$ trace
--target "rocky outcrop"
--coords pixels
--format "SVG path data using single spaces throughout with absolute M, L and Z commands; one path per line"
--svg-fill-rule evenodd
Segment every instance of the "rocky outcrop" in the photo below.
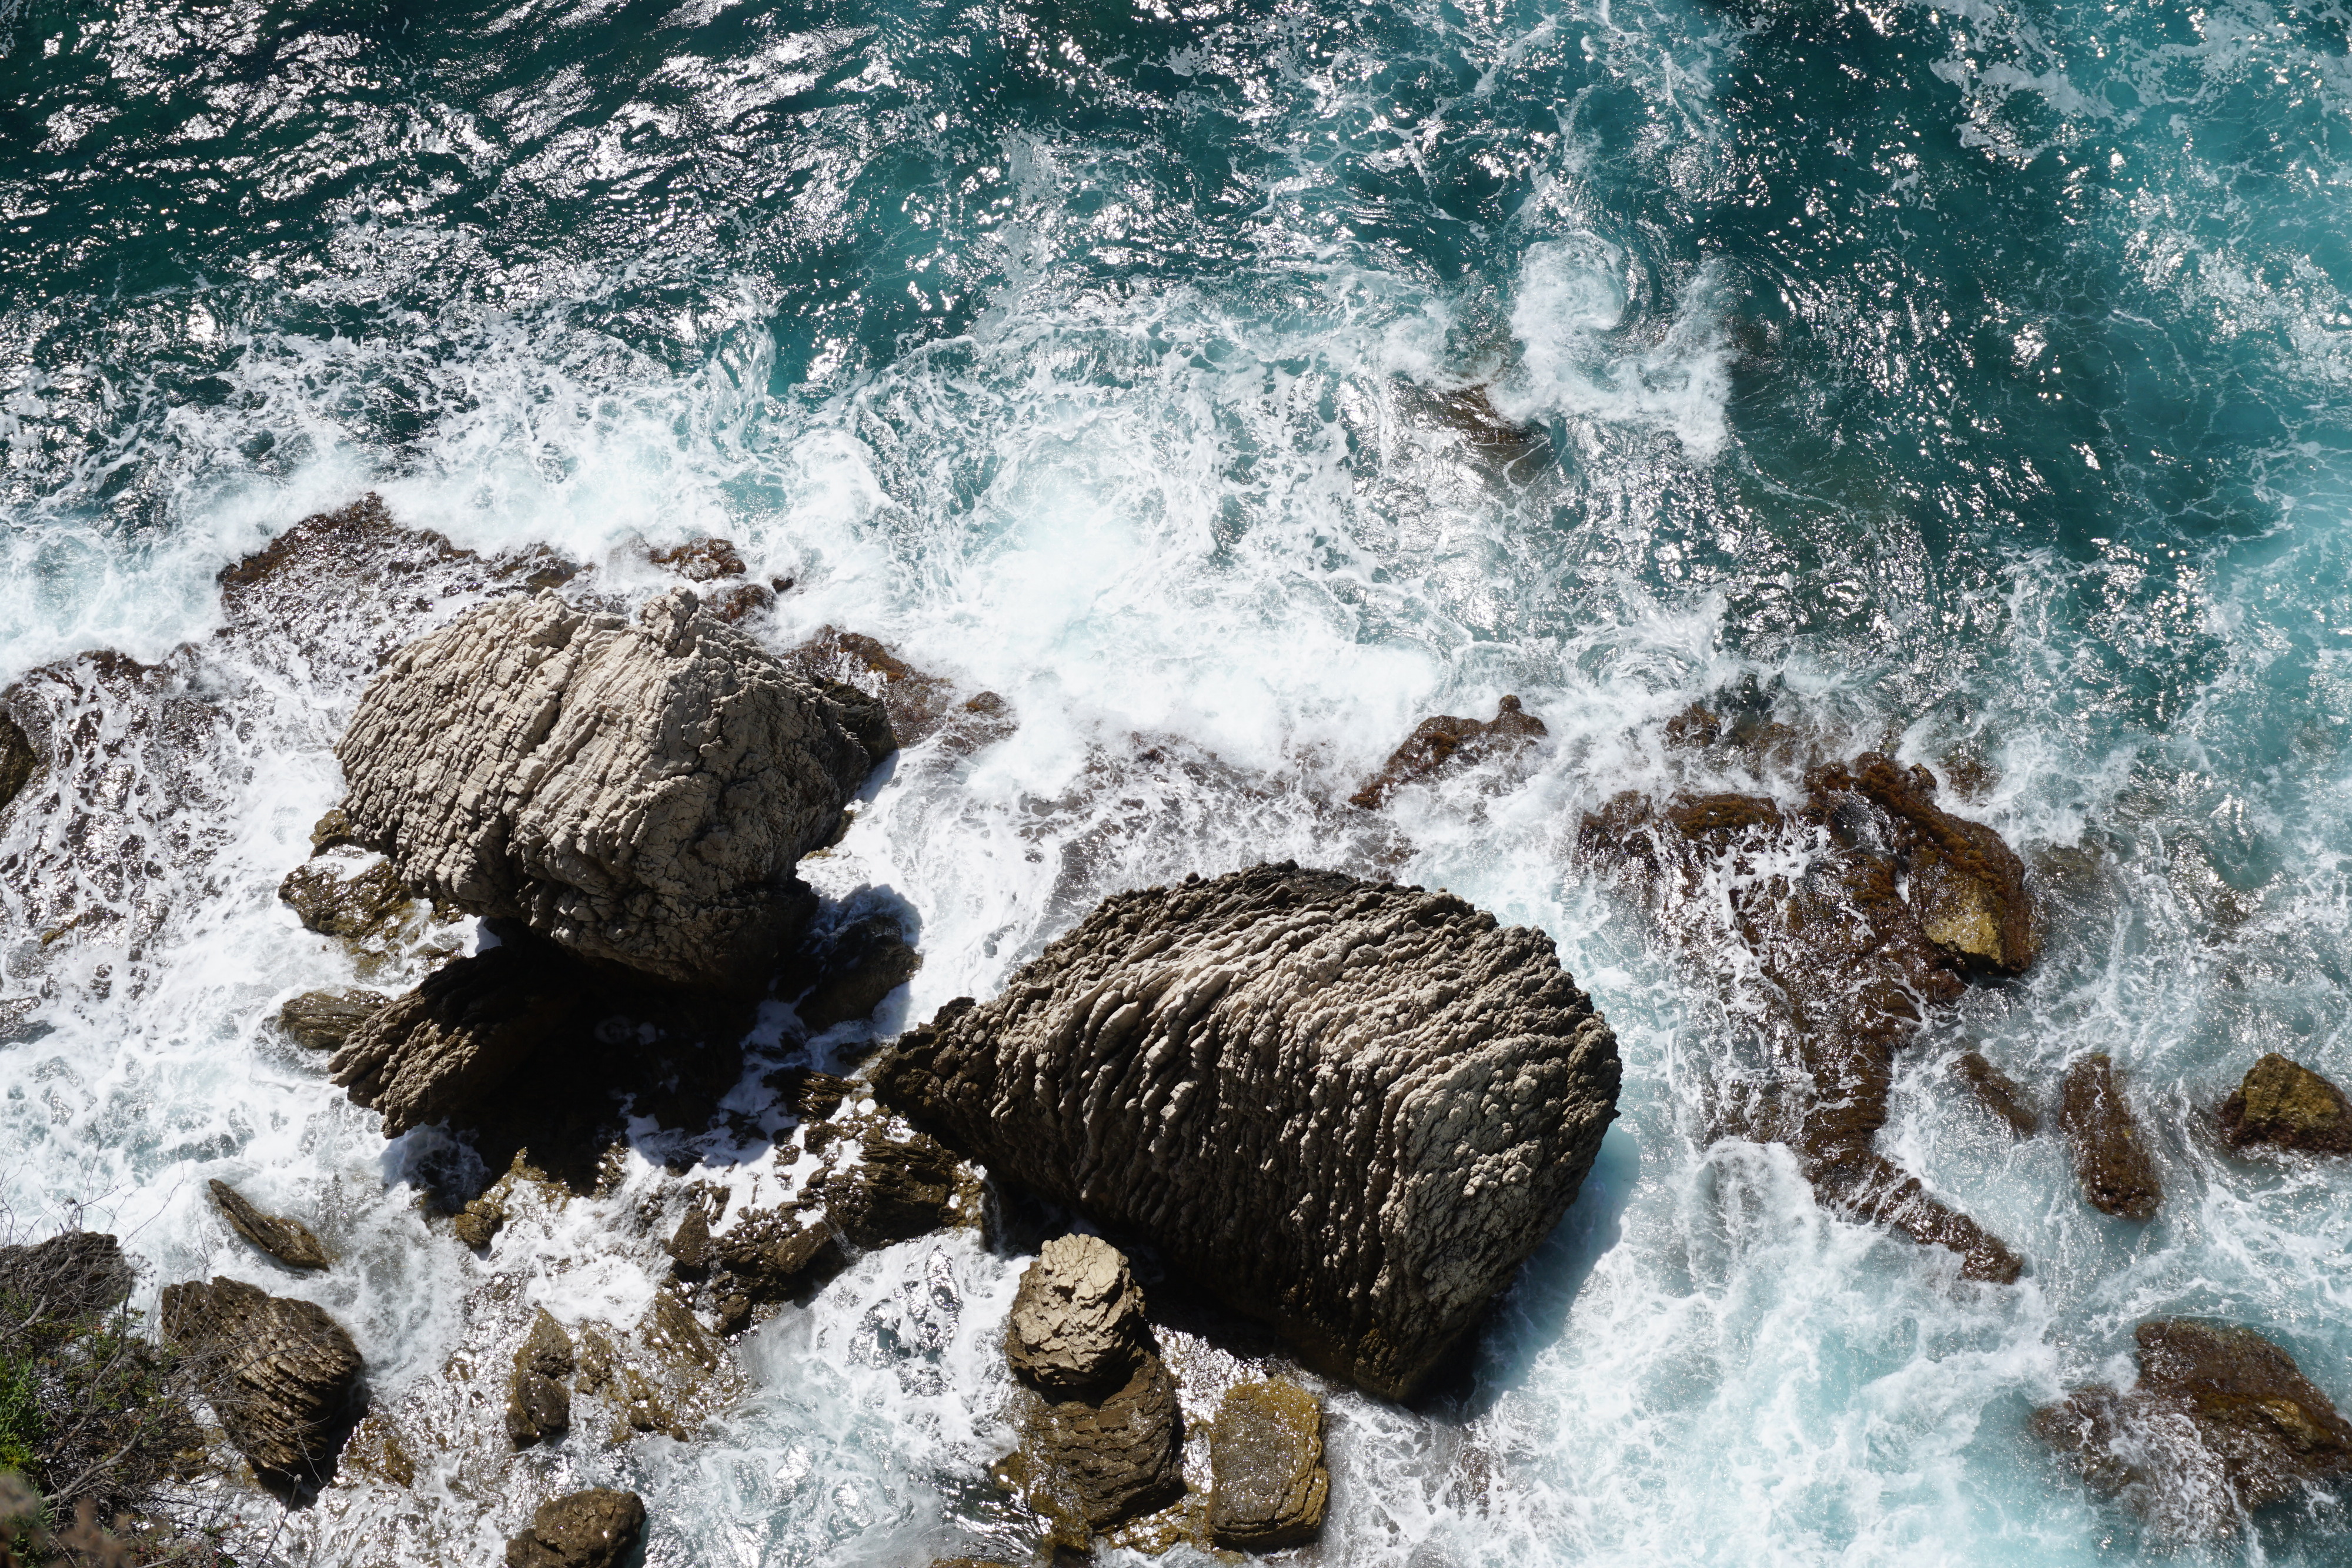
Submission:
M 1166 1507 L 1183 1496 L 1181 1418 L 1173 1381 L 1160 1355 L 1125 1257 L 1098 1238 L 1072 1235 L 1050 1241 L 1024 1274 L 1008 1324 L 1005 1351 L 1014 1374 L 1039 1396 L 1025 1410 L 1024 1449 L 1000 1467 L 1034 1508 L 1056 1523 L 1060 1538 L 1074 1542 Z
M 316 1475 L 332 1457 L 362 1369 L 362 1359 L 350 1336 L 324 1310 L 308 1301 L 274 1297 L 248 1284 L 216 1276 L 209 1284 L 194 1281 L 167 1287 L 162 1294 L 161 1326 L 165 1337 L 182 1348 L 197 1385 L 232 1442 L 263 1475 L 295 1478 Z
M 1150 1240 L 1172 1264 L 1244 1312 L 1276 1323 L 1317 1364 L 1384 1395 L 1408 1395 L 1471 1325 L 1572 1202 L 1614 1112 L 1620 1071 L 1613 1037 L 1538 931 L 1507 927 L 1450 895 L 1283 864 L 1115 895 L 1013 977 L 993 1003 L 951 1002 L 877 1067 L 873 1081 L 887 1100 L 992 1172 Z
M 560 1497 L 538 1508 L 531 1526 L 509 1541 L 505 1559 L 508 1568 L 617 1568 L 643 1539 L 646 1512 L 637 1493 L 594 1488 Z
M 1017 725 L 1008 705 L 994 693 L 983 691 L 966 696 L 951 682 L 915 668 L 875 638 L 827 626 L 784 655 L 786 663 L 845 706 L 859 696 L 876 706 L 863 712 L 859 722 L 875 741 L 887 741 L 887 749 L 916 746 L 939 735 L 944 750 L 964 755 L 1008 736 Z
M 2220 1122 L 2231 1146 L 2242 1149 L 2260 1145 L 2325 1154 L 2352 1154 L 2352 1101 L 2328 1079 L 2277 1053 L 2268 1053 L 2259 1060 L 2220 1108 Z
M 2063 1085 L 2060 1122 L 2074 1148 L 2078 1176 L 2087 1200 L 2103 1213 L 2143 1222 L 2153 1217 L 2162 1201 L 2161 1183 L 2139 1125 L 2115 1077 L 2110 1058 L 2102 1052 L 2081 1058 L 2069 1068 Z
M 565 1432 L 571 1425 L 570 1391 L 564 1381 L 575 1371 L 575 1350 L 571 1337 L 543 1308 L 536 1313 L 530 1332 L 517 1354 L 509 1378 L 505 1426 L 511 1443 L 519 1449 Z
M 294 869 L 280 883 L 279 895 L 308 930 L 355 943 L 384 943 L 397 936 L 403 927 L 417 923 L 416 896 L 399 882 L 386 862 L 363 863 L 320 857 Z
M 1915 1039 L 1926 1005 L 1956 1000 L 1969 974 L 2021 970 L 2039 947 L 2035 918 L 2019 860 L 1991 830 L 1941 811 L 1932 774 L 1868 753 L 1848 765 L 1818 766 L 1806 776 L 1804 800 L 1791 810 L 1770 797 L 1735 794 L 1678 795 L 1663 803 L 1627 794 L 1582 821 L 1579 847 L 1658 899 L 1671 932 L 1710 961 L 1727 940 L 1754 955 L 1735 1005 L 1762 1026 L 1773 1060 L 1761 1086 L 1727 1085 L 1717 1111 L 1720 1131 L 1788 1144 L 1824 1203 L 1959 1254 L 1966 1278 L 2013 1282 L 2023 1263 L 2005 1243 L 1936 1197 L 1874 1148 L 1892 1090 L 1894 1053 Z
M 2016 1136 L 2030 1136 L 2038 1130 L 2039 1118 L 2022 1089 L 1979 1053 L 1969 1051 L 1958 1059 L 1954 1070 L 1981 1104 L 2008 1124 Z
M 1328 1501 L 1329 1477 L 1322 1463 L 1322 1407 L 1314 1395 L 1285 1379 L 1235 1385 L 1223 1397 L 1211 1436 L 1212 1491 L 1209 1505 L 1209 1529 L 1217 1546 L 1265 1552 L 1306 1543 L 1319 1531 Z
M 2133 1503 L 2167 1533 L 2184 1538 L 2213 1538 L 2236 1532 L 2243 1512 L 2302 1496 L 2307 1489 L 2352 1476 L 2352 1427 L 2281 1347 L 2248 1329 L 2189 1320 L 2151 1320 L 2136 1328 L 2140 1379 L 2132 1389 L 2080 1388 L 2062 1403 L 2036 1413 L 2032 1426 L 2044 1439 L 2075 1459 L 2093 1486 Z
M 566 1022 L 582 1001 L 581 978 L 572 965 L 536 943 L 509 943 L 448 963 L 411 991 L 375 1009 L 335 1053 L 329 1065 L 333 1083 L 347 1090 L 355 1104 L 382 1111 L 387 1138 L 470 1108 L 499 1087 Z
M 298 1045 L 315 1051 L 339 1049 L 374 1012 L 391 999 L 385 993 L 360 988 L 341 988 L 304 993 L 289 999 L 277 1015 L 280 1030 Z
M 315 1235 L 298 1219 L 266 1214 L 226 1183 L 215 1179 L 209 1181 L 209 1192 L 214 1204 L 230 1226 L 241 1238 L 290 1268 L 306 1270 L 325 1270 L 332 1260 Z
M 740 580 L 749 568 L 731 541 L 722 537 L 704 536 L 667 548 L 648 549 L 646 559 L 688 581 L 704 586 L 704 601 L 712 614 L 730 624 L 774 606 L 778 586 Z
M 337 750 L 350 787 L 342 807 L 360 836 L 387 855 L 401 882 L 474 914 L 515 919 L 576 953 L 676 984 L 755 991 L 814 910 L 814 895 L 792 873 L 799 857 L 826 841 L 872 759 L 843 725 L 840 710 L 753 643 L 702 611 L 692 591 L 678 588 L 646 603 L 635 624 L 578 610 L 549 594 L 481 606 L 402 651 L 369 688 Z
M 1380 771 L 1363 784 L 1350 799 L 1352 804 L 1367 810 L 1378 809 L 1399 789 L 1441 773 L 1514 756 L 1549 732 L 1540 720 L 1524 712 L 1518 696 L 1502 696 L 1496 718 L 1485 721 L 1443 715 L 1423 720 L 1388 759 Z

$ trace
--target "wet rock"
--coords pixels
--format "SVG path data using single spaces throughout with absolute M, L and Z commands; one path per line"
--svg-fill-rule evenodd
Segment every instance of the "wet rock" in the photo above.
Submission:
M 2020 1277 L 2023 1261 L 2003 1242 L 1936 1197 L 1874 1148 L 1893 1083 L 1893 1054 L 1915 1040 L 1924 1004 L 1955 1001 L 1972 973 L 2023 966 L 2034 953 L 2036 925 L 2021 863 L 1991 830 L 1951 817 L 1935 805 L 1933 775 L 1869 753 L 1846 765 L 1818 766 L 1807 774 L 1805 800 L 1791 810 L 1769 797 L 1732 794 L 1677 795 L 1662 803 L 1626 794 L 1582 821 L 1579 849 L 1656 897 L 1667 929 L 1707 962 L 1730 940 L 1757 957 L 1740 1009 L 1760 1023 L 1771 1053 L 1769 1074 L 1726 1092 L 1716 1112 L 1721 1132 L 1787 1144 L 1825 1204 L 1959 1254 L 1964 1277 L 2005 1284 Z
M 1485 721 L 1442 715 L 1423 721 L 1377 773 L 1350 798 L 1352 804 L 1369 810 L 1380 808 L 1396 789 L 1435 775 L 1515 755 L 1549 732 L 1539 719 L 1524 712 L 1517 695 L 1502 697 L 1496 718 Z
M 361 1471 L 403 1490 L 415 1485 L 416 1463 L 393 1420 L 379 1409 L 360 1419 L 344 1443 L 338 1462 L 339 1472 Z
M 349 942 L 383 944 L 419 922 L 415 894 L 401 883 L 387 862 L 380 862 L 357 867 L 352 862 L 322 858 L 310 862 L 289 873 L 280 884 L 279 900 L 293 908 L 305 928 Z
M 282 1005 L 277 1019 L 280 1029 L 296 1043 L 309 1050 L 330 1051 L 340 1048 L 366 1019 L 391 999 L 385 993 L 361 988 L 340 988 L 305 993 L 291 998 Z
M 727 1289 L 718 1294 L 743 1293 L 750 1303 L 786 1300 L 810 1273 L 839 1259 L 835 1228 L 797 1204 L 739 1213 L 732 1225 L 713 1239 L 713 1257 L 727 1277 Z
M 1315 1396 L 1292 1383 L 1278 1379 L 1238 1385 L 1224 1394 L 1211 1436 L 1212 1491 L 1209 1508 L 1210 1531 L 1218 1546 L 1264 1552 L 1305 1543 L 1319 1532 L 1328 1495 L 1328 1473 L 1322 1464 L 1322 1408 Z
M 786 662 L 845 703 L 836 685 L 862 694 L 879 706 L 879 717 L 868 714 L 858 720 L 878 739 L 887 735 L 894 748 L 915 746 L 939 734 L 950 752 L 967 753 L 1009 735 L 1016 725 L 1009 707 L 996 694 L 984 692 L 963 697 L 952 682 L 916 669 L 874 638 L 828 626 L 785 654 Z
M 562 1325 L 542 1308 L 535 1313 L 531 1328 L 517 1354 L 517 1364 L 547 1378 L 569 1377 L 575 1369 L 576 1351 L 571 1337 Z
M 2139 1221 L 2153 1218 L 2162 1200 L 2161 1184 L 2140 1127 L 2115 1078 L 2110 1057 L 2097 1052 L 2080 1059 L 2070 1067 L 2063 1083 L 2060 1124 L 2074 1148 L 2077 1175 L 2088 1201 L 2104 1213 Z
M 643 1539 L 646 1511 L 636 1493 L 596 1488 L 562 1496 L 539 1507 L 530 1527 L 509 1541 L 505 1559 L 508 1568 L 616 1568 Z
M 363 1364 L 350 1336 L 324 1310 L 310 1302 L 271 1296 L 253 1286 L 216 1276 L 209 1284 L 195 1281 L 164 1288 L 161 1306 L 161 1331 L 187 1354 L 192 1373 L 232 1443 L 264 1475 L 299 1477 L 317 1474 L 333 1455 L 340 1425 L 352 1401 Z
M 2029 1136 L 2038 1129 L 2039 1116 L 2032 1108 L 2024 1091 L 1979 1052 L 1964 1052 L 1955 1065 L 1956 1071 L 1982 1104 L 2009 1124 L 2015 1135 Z
M 22 1304 L 22 1312 L 65 1322 L 103 1314 L 124 1303 L 134 1283 L 134 1271 L 111 1234 L 75 1230 L 62 1232 L 37 1244 L 0 1246 L 0 1293 Z
M 575 1369 L 575 1351 L 570 1336 L 544 1309 L 538 1311 L 523 1345 L 518 1350 L 510 1377 L 505 1420 L 507 1434 L 517 1450 L 567 1431 L 571 1425 L 570 1391 L 563 1382 Z
M 701 583 L 743 576 L 748 568 L 731 541 L 723 538 L 708 536 L 697 538 L 677 546 L 647 550 L 647 559 L 688 581 Z
M 1470 1325 L 1571 1203 L 1614 1111 L 1620 1072 L 1613 1037 L 1538 931 L 1505 927 L 1452 896 L 1284 864 L 1115 895 L 1015 976 L 994 1003 L 951 1002 L 877 1067 L 874 1082 L 887 1101 L 992 1172 L 1144 1239 L 1239 1311 L 1275 1323 L 1316 1363 L 1384 1395 L 1407 1395 Z
M 872 764 L 833 706 L 751 641 L 704 612 L 691 590 L 677 589 L 646 604 L 635 624 L 581 612 L 549 595 L 483 605 L 402 651 L 370 686 L 337 750 L 350 784 L 343 808 L 364 837 L 386 853 L 400 879 L 464 910 L 517 920 L 573 952 L 679 985 L 756 990 L 814 911 L 814 895 L 792 874 L 798 858 L 824 842 Z
M 908 982 L 921 967 L 921 956 L 906 940 L 898 922 L 886 915 L 871 915 L 852 923 L 831 936 L 819 951 L 804 959 L 804 969 L 815 977 L 793 1003 L 795 1013 L 811 1034 L 820 1033 L 843 1022 L 868 1018 L 893 989 Z
M 882 1125 L 868 1125 L 860 1137 L 857 1159 L 824 1180 L 818 1190 L 832 1227 L 861 1248 L 874 1248 L 927 1234 L 950 1222 L 956 1178 L 954 1155 L 935 1138 L 920 1133 L 903 1138 L 891 1136 Z
M 700 1206 L 688 1208 L 665 1248 L 681 1278 L 698 1279 L 707 1274 L 717 1255 L 706 1217 Z
M 237 1235 L 289 1267 L 308 1271 L 330 1268 L 331 1259 L 313 1233 L 298 1219 L 264 1213 L 226 1182 L 215 1179 L 209 1181 L 210 1198 Z
M 2226 1138 L 2233 1147 L 2244 1148 L 2258 1145 L 2324 1154 L 2352 1154 L 2352 1103 L 2334 1082 L 2277 1053 L 2264 1054 L 2221 1105 L 2220 1119 Z
M 477 1251 L 488 1249 L 503 1228 L 507 1218 L 506 1206 L 502 1201 L 486 1195 L 470 1200 L 452 1218 L 452 1230 L 461 1243 Z
M 330 1061 L 331 1080 L 361 1106 L 381 1110 L 387 1138 L 470 1108 L 504 1083 L 530 1055 L 573 1018 L 583 992 L 573 966 L 540 944 L 510 943 L 446 964 L 414 989 L 377 1009 L 349 1038 Z
M 2237 1532 L 2243 1512 L 2301 1497 L 2307 1489 L 2352 1476 L 2352 1427 L 2281 1347 L 2246 1328 L 2176 1319 L 2144 1321 L 2135 1331 L 2141 1377 L 2130 1390 L 2085 1387 L 2032 1418 L 2038 1435 L 2076 1461 L 2095 1489 L 2125 1497 L 2168 1535 L 2212 1539 Z
M 0 810 L 5 810 L 26 787 L 38 768 L 39 761 L 29 738 L 15 720 L 0 713 Z
M 1082 1390 L 1124 1380 L 1135 1363 L 1150 1351 L 1151 1335 L 1144 1316 L 1144 1300 L 1123 1254 L 1098 1237 L 1071 1234 L 1045 1241 L 1037 1260 L 1024 1271 L 1009 1319 L 1005 1345 L 1008 1363 L 1015 1374 L 1036 1388 L 1055 1392 Z
M 363 846 L 355 828 L 341 807 L 331 808 L 314 825 L 310 835 L 310 852 L 316 857 L 334 849 Z

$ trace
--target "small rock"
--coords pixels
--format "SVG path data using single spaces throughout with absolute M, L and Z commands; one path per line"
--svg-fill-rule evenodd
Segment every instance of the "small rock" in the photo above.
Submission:
M 2111 1059 L 2102 1052 L 2078 1059 L 2065 1077 L 2060 1118 L 2062 1127 L 2074 1145 L 2078 1176 L 2089 1203 L 2107 1214 L 2136 1220 L 2152 1218 L 2162 1200 L 2161 1184 L 2138 1124 L 2114 1076 Z
M 1219 1545 L 1255 1552 L 1303 1544 L 1319 1532 L 1328 1500 L 1329 1474 L 1322 1464 L 1322 1408 L 1315 1395 L 1286 1380 L 1237 1385 L 1224 1395 L 1211 1436 L 1212 1493 L 1208 1512 L 1213 1537 Z
M 531 1526 L 510 1540 L 506 1550 L 507 1568 L 615 1568 L 642 1540 L 646 1511 L 636 1493 L 594 1489 L 562 1496 L 539 1507 Z
M 366 1019 L 392 998 L 383 993 L 361 988 L 340 988 L 305 993 L 290 998 L 282 1006 L 278 1016 L 278 1024 L 289 1038 L 308 1050 L 338 1050 Z
M 802 1209 L 789 1205 L 740 1213 L 725 1231 L 714 1239 L 715 1255 L 733 1283 L 757 1301 L 780 1301 L 793 1293 L 803 1273 L 838 1252 L 832 1228 L 822 1223 L 803 1223 Z
M 518 1451 L 545 1438 L 562 1435 L 571 1426 L 570 1393 L 562 1384 L 519 1364 L 511 1375 L 505 1419 L 506 1432 Z
M 698 1278 L 708 1272 L 716 1255 L 707 1218 L 701 1207 L 698 1205 L 689 1208 L 665 1248 L 681 1277 Z
M 1983 1105 L 2005 1121 L 2018 1136 L 2032 1135 L 2038 1129 L 2038 1114 L 2029 1106 L 2024 1091 L 1979 1053 L 1971 1051 L 1963 1054 L 1956 1064 L 1956 1071 Z
M 339 806 L 331 809 L 315 823 L 310 836 L 311 853 L 315 857 L 339 847 L 371 847 L 364 844 L 346 813 Z
M 299 1220 L 266 1214 L 227 1184 L 215 1178 L 208 1183 L 211 1198 L 236 1234 L 279 1261 L 298 1270 L 324 1270 L 331 1266 L 331 1259 L 313 1233 Z
M 1540 720 L 1523 711 L 1519 698 L 1508 695 L 1500 699 L 1496 718 L 1486 721 L 1441 715 L 1423 721 L 1373 777 L 1350 798 L 1350 803 L 1367 810 L 1378 809 L 1397 789 L 1436 774 L 1516 753 L 1549 732 Z
M 730 539 L 713 536 L 698 537 L 677 546 L 647 551 L 647 559 L 654 564 L 664 567 L 688 581 L 707 582 L 725 578 L 743 576 L 748 567 Z
M 332 1456 L 341 1422 L 356 1388 L 363 1363 L 349 1334 L 322 1309 L 309 1301 L 273 1297 L 248 1284 L 215 1276 L 208 1284 L 194 1281 L 165 1288 L 161 1300 L 161 1327 L 165 1337 L 182 1346 L 196 1383 L 217 1415 L 230 1441 L 265 1475 L 297 1477 L 315 1474 Z
M 22 728 L 11 717 L 0 713 L 0 809 L 5 809 L 28 785 L 38 768 L 38 757 Z
M 532 1327 L 517 1356 L 518 1364 L 548 1378 L 563 1378 L 573 1374 L 577 1355 L 572 1341 L 562 1325 L 543 1308 L 535 1312 Z
M 310 930 L 356 944 L 389 938 L 410 923 L 416 896 L 400 883 L 388 862 L 380 862 L 355 873 L 335 861 L 311 861 L 289 873 L 280 884 L 279 898 L 295 910 L 302 925 Z
M 1099 1237 L 1073 1234 L 1048 1240 L 1023 1275 L 1010 1316 L 1005 1344 L 1007 1360 L 1014 1373 L 1040 1389 L 1055 1392 L 1077 1391 L 1123 1380 L 1151 1341 L 1141 1291 L 1133 1280 L 1125 1256 Z
M 1136 1364 L 1126 1383 L 1098 1398 L 1042 1399 L 1029 1424 L 1030 1503 L 1049 1517 L 1076 1518 L 1090 1531 L 1103 1531 L 1157 1511 L 1183 1496 L 1181 1421 L 1173 1378 L 1156 1352 Z
M 2315 1153 L 2352 1154 L 2352 1102 L 2333 1082 L 2276 1052 L 2263 1056 L 2224 1103 L 2219 1114 L 2225 1135 L 2233 1147 L 2243 1148 L 2259 1144 Z
M 475 1250 L 487 1249 L 506 1223 L 507 1207 L 501 1197 L 487 1193 L 469 1201 L 452 1219 L 452 1231 L 463 1244 Z

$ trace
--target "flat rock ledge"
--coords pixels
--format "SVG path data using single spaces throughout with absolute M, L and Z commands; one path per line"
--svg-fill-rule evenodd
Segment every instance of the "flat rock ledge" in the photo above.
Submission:
M 1613 1036 L 1539 931 L 1506 926 L 1452 895 L 1280 864 L 1113 896 L 1018 973 L 994 1002 L 951 1001 L 876 1067 L 877 1092 L 992 1172 L 1145 1240 L 1239 1312 L 1276 1324 L 1316 1366 L 1391 1398 L 1412 1394 L 1573 1202 L 1614 1112 L 1621 1071 Z
M 332 1458 L 362 1369 L 362 1358 L 349 1333 L 322 1309 L 309 1301 L 274 1297 L 249 1284 L 217 1277 L 165 1287 L 161 1301 L 161 1331 L 188 1356 L 195 1380 L 232 1442 L 264 1477 L 303 1479 L 318 1476 Z
M 354 840 L 386 855 L 398 883 L 475 915 L 515 919 L 573 952 L 676 984 L 757 990 L 812 915 L 814 896 L 793 876 L 797 859 L 826 842 L 874 760 L 845 724 L 843 709 L 679 588 L 649 601 L 634 623 L 578 609 L 550 593 L 480 605 L 400 652 L 368 688 L 337 751 L 350 786 L 342 808 Z

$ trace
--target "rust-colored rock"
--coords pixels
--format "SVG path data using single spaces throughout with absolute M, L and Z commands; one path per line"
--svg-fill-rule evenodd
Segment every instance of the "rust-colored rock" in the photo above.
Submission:
M 2022 1089 L 1977 1051 L 1965 1052 L 1955 1064 L 1956 1073 L 1985 1107 L 2007 1123 L 2016 1136 L 2029 1136 L 2038 1130 L 2039 1119 Z
M 2074 1148 L 2078 1177 L 2089 1202 L 2104 1213 L 2143 1222 L 2155 1215 L 2162 1200 L 2161 1184 L 2142 1131 L 2115 1077 L 2110 1057 L 2096 1052 L 2078 1060 L 2069 1068 L 2063 1086 L 2060 1123 Z
M 273 1297 L 249 1284 L 216 1277 L 208 1283 L 193 1281 L 164 1288 L 161 1304 L 161 1331 L 185 1352 L 196 1380 L 232 1443 L 266 1476 L 315 1476 L 332 1456 L 363 1364 L 350 1336 L 324 1310 L 309 1301 Z
M 2261 1145 L 2319 1154 L 2352 1154 L 2352 1101 L 2329 1080 L 2278 1053 L 2268 1053 L 2259 1060 L 2221 1107 L 2220 1119 L 2226 1138 L 2233 1147 L 2243 1148 Z
M 2213 1539 L 2236 1533 L 2246 1511 L 2300 1497 L 2307 1489 L 2352 1476 L 2352 1427 L 2280 1346 L 2246 1328 L 2179 1319 L 2144 1321 L 2135 1331 L 2141 1377 L 2132 1389 L 2084 1388 L 2033 1416 L 2036 1433 L 2076 1461 L 2095 1489 L 2124 1497 L 2167 1533 L 2183 1539 Z
M 1721 1111 L 1725 1129 L 1790 1145 L 1824 1203 L 1958 1253 L 1966 1278 L 2007 1284 L 2020 1277 L 2023 1261 L 2001 1240 L 1940 1200 L 1874 1149 L 1886 1117 L 1895 1052 L 1915 1039 L 1924 1005 L 1955 1001 L 1971 973 L 2021 969 L 2036 951 L 2035 919 L 2019 859 L 1990 829 L 1950 816 L 1936 805 L 1933 775 L 1874 753 L 1809 771 L 1804 799 L 1791 809 L 1769 797 L 1738 794 L 1677 795 L 1661 804 L 1629 793 L 1582 821 L 1579 847 L 1658 898 L 1670 931 L 1710 960 L 1727 940 L 1740 943 L 1758 959 L 1742 1007 L 1763 1025 L 1773 1053 L 1771 1084 L 1728 1097 Z
M 1443 715 L 1423 720 L 1389 758 L 1379 772 L 1364 783 L 1350 799 L 1353 805 L 1369 810 L 1380 808 L 1396 789 L 1440 773 L 1512 755 L 1549 733 L 1540 720 L 1524 712 L 1518 696 L 1501 697 L 1496 716 L 1487 721 Z
M 1304 1544 L 1320 1532 L 1330 1481 L 1322 1461 L 1323 1411 L 1316 1396 L 1285 1379 L 1235 1385 L 1223 1397 L 1211 1436 L 1212 1491 L 1208 1511 L 1212 1537 L 1219 1546 L 1260 1552 Z

